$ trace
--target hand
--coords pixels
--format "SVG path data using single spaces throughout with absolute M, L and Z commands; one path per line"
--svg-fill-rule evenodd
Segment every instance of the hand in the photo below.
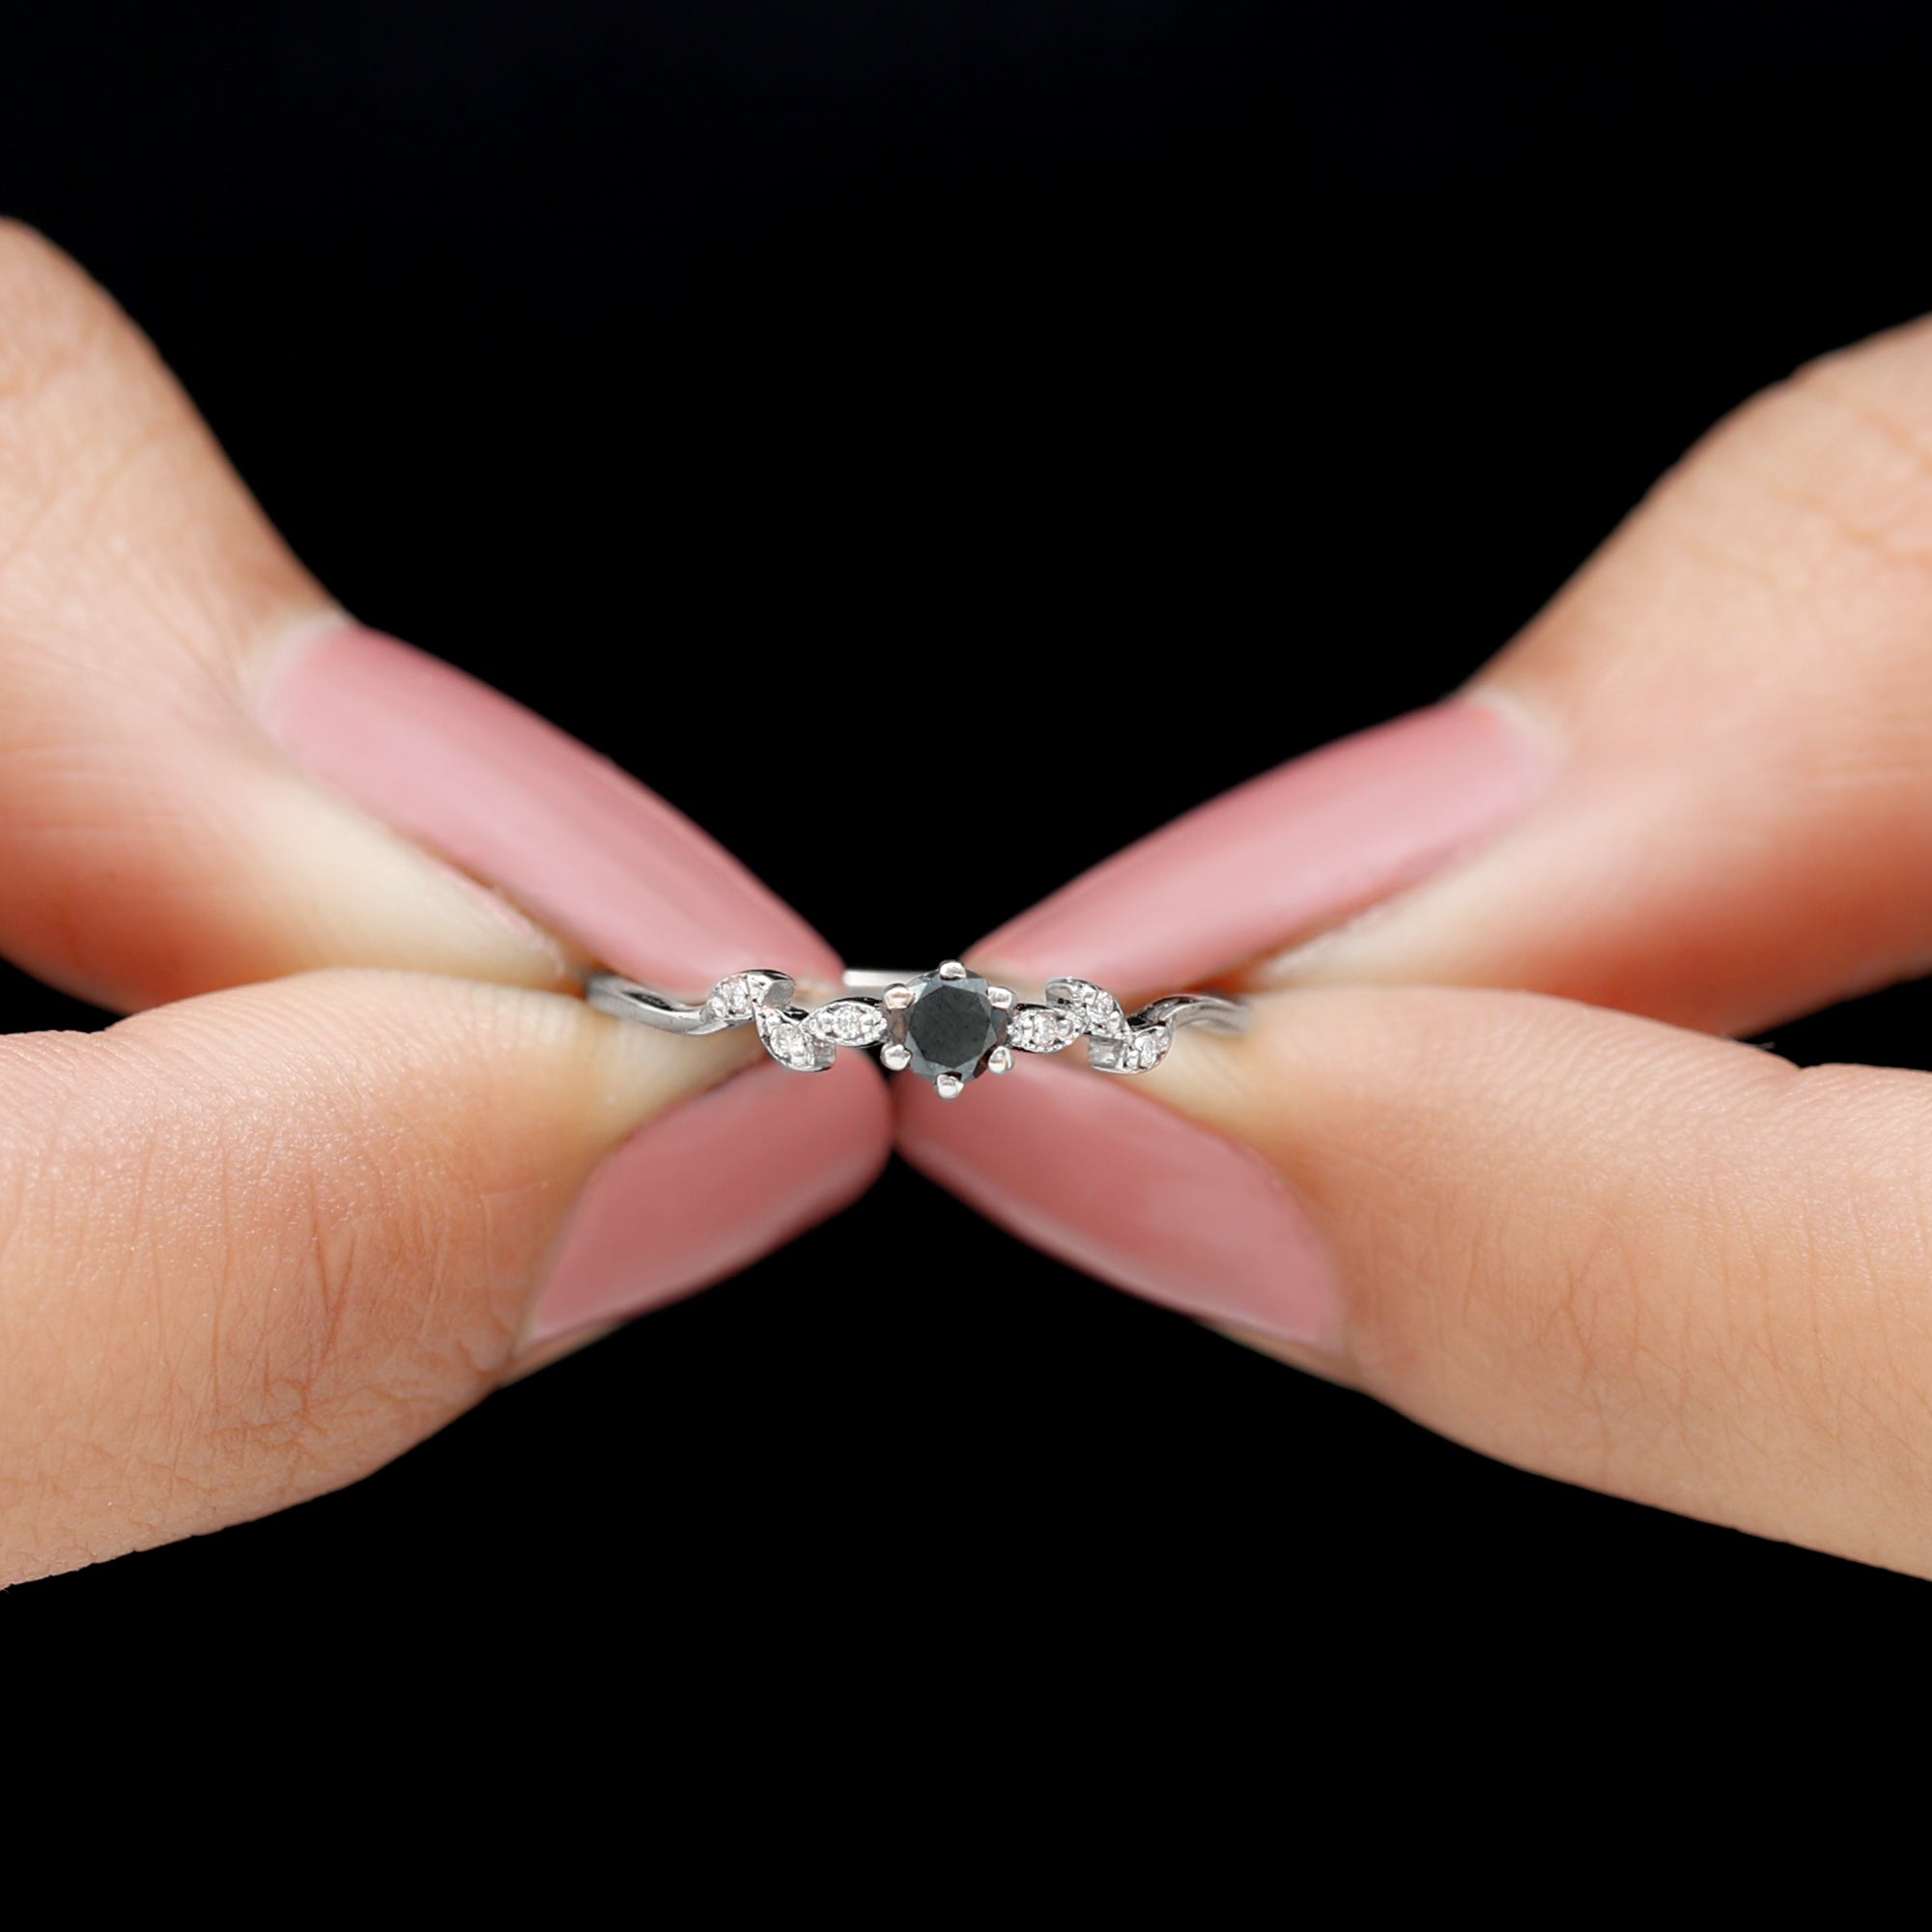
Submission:
M 691 825 L 580 746 L 445 667 L 352 627 L 281 546 L 148 347 L 97 289 L 37 237 L 0 223 L 0 951 L 56 985 L 138 1016 L 100 1035 L 0 1037 L 0 1583 L 254 1517 L 364 1474 L 571 1336 L 719 1277 L 862 1191 L 886 1154 L 889 1119 L 881 1081 L 861 1064 L 808 1081 L 765 1064 L 699 1101 L 691 1098 L 759 1055 L 744 1035 L 687 1041 L 608 1022 L 568 998 L 569 941 L 642 978 L 698 984 L 762 957 L 836 976 L 826 945 Z M 758 1188 L 738 1184 L 754 1151 Z
M 1724 423 L 1656 493 L 1534 625 L 1455 701 L 1285 768 L 1165 829 L 983 942 L 974 960 L 1004 979 L 1077 969 L 1123 991 L 1163 991 L 1232 969 L 1262 996 L 1256 1036 L 1238 1046 L 1191 1039 L 1151 1082 L 1114 1082 L 1047 1065 L 948 1109 L 900 1082 L 901 1144 L 914 1162 L 1047 1250 L 1385 1400 L 1427 1424 L 1518 1464 L 1715 1520 L 1928 1575 L 1932 1560 L 1932 1077 L 1789 1064 L 1724 1039 L 1925 970 L 1932 953 L 1932 326 L 1919 325 L 1819 363 Z

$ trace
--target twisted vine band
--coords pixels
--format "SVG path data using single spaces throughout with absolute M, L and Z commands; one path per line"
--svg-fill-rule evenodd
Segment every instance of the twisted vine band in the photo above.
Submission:
M 953 1099 L 980 1073 L 1008 1073 L 1017 1054 L 1055 1054 L 1085 1037 L 1090 1065 L 1098 1071 L 1123 1074 L 1150 1071 L 1167 1056 L 1177 1028 L 1194 1024 L 1224 1035 L 1244 1032 L 1251 1011 L 1241 1001 L 1191 991 L 1158 999 L 1129 1014 L 1114 994 L 1089 980 L 1064 977 L 1046 982 L 1044 1003 L 1023 1002 L 952 959 L 922 977 L 848 971 L 843 993 L 811 1009 L 794 1003 L 797 983 L 787 974 L 768 969 L 750 970 L 724 978 L 701 1002 L 691 1004 L 611 973 L 591 974 L 584 985 L 589 1004 L 610 1014 L 695 1037 L 752 1024 L 774 1061 L 794 1071 L 828 1071 L 840 1048 L 876 1049 L 881 1065 L 893 1071 L 909 1070 L 932 1083 L 941 1098 Z

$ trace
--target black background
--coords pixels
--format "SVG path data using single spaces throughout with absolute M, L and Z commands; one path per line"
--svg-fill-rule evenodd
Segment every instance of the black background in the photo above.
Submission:
M 1711 419 L 1808 355 L 1932 305 L 1920 54 L 1906 7 L 1623 6 L 1613 12 L 1160 0 L 738 4 L 65 8 L 0 14 L 0 201 L 78 254 L 156 338 L 294 546 L 357 614 L 488 677 L 635 770 L 734 847 L 853 958 L 940 956 L 1167 815 L 1309 746 L 1442 694 L 1511 635 Z M 1032 1255 L 899 1168 L 862 1208 L 736 1279 L 512 1389 L 375 1479 L 281 1518 L 14 1594 L 17 1627 L 90 1633 L 215 1615 L 327 1640 L 375 1632 L 434 1667 L 470 1642 L 503 1648 L 504 1673 L 812 1681 L 836 1696 L 1080 1676 L 1170 1659 L 1224 1687 L 1349 1669 L 1367 1632 L 1441 1662 L 1472 1632 L 1561 1631 L 1581 1654 L 1657 1622 L 1873 1616 L 1913 1585 L 1508 1471 Z M 815 833 L 930 803 L 941 785 L 1043 831 L 928 890 L 815 851 Z M 1922 995 L 1905 988 L 1780 1034 L 1795 1056 L 1924 1063 Z M 711 724 L 612 697 L 605 666 L 696 657 L 737 682 Z M 1137 649 L 1238 666 L 1254 702 L 1175 705 L 1118 668 Z M 1014 666 L 1064 675 L 1071 714 L 1017 715 L 1003 696 Z M 77 1009 L 15 978 L 0 983 L 0 1024 L 72 1023 Z M 810 671 L 830 659 L 876 668 L 877 701 L 828 705 Z

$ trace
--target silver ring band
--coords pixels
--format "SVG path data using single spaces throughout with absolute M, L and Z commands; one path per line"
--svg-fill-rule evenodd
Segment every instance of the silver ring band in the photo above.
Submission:
M 1192 1025 L 1229 1036 L 1245 1032 L 1252 1010 L 1239 999 L 1191 991 L 1157 999 L 1129 1015 L 1115 995 L 1087 980 L 1061 977 L 1047 981 L 1042 1002 L 1026 1001 L 951 959 L 923 976 L 848 970 L 842 992 L 812 1008 L 795 1004 L 796 981 L 783 972 L 757 968 L 727 976 L 695 1004 L 611 973 L 592 973 L 585 981 L 585 998 L 601 1011 L 677 1034 L 699 1036 L 754 1024 L 770 1057 L 793 1071 L 828 1071 L 840 1049 L 877 1050 L 881 1065 L 893 1071 L 909 1070 L 932 1082 L 942 1098 L 955 1098 L 980 1073 L 1005 1074 L 1018 1053 L 1054 1054 L 1085 1037 L 1090 1065 L 1105 1073 L 1139 1073 L 1157 1067 L 1171 1047 L 1176 1028 Z

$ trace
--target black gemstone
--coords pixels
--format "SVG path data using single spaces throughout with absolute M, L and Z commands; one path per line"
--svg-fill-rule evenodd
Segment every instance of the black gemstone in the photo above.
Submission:
M 989 1054 L 1006 1039 L 1009 1014 L 990 1005 L 985 979 L 976 975 L 945 980 L 935 973 L 912 981 L 913 1004 L 890 1016 L 894 1034 L 911 1054 L 910 1070 L 935 1082 L 941 1074 L 952 1074 L 965 1082 L 982 1071 Z

